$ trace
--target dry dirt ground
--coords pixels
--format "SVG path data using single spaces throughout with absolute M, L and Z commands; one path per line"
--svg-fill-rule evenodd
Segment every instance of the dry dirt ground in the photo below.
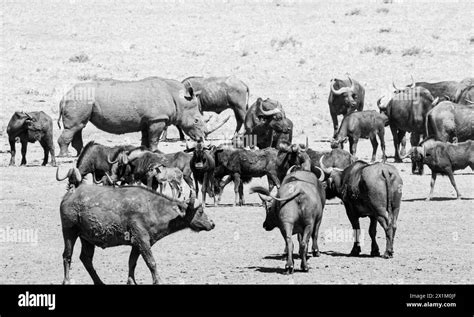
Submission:
M 55 284 L 62 282 L 62 258 L 63 244 L 59 214 L 59 204 L 65 192 L 65 184 L 56 182 L 53 167 L 41 167 L 42 151 L 39 144 L 29 144 L 28 167 L 8 167 L 9 156 L 6 126 L 14 110 L 43 110 L 56 120 L 59 98 L 72 83 L 97 78 L 137 79 L 153 75 L 181 79 L 189 75 L 237 75 L 249 85 L 252 103 L 258 96 L 280 100 L 295 125 L 294 140 L 302 143 L 307 135 L 313 149 L 327 149 L 332 130 L 327 102 L 329 80 L 349 73 L 366 86 L 366 109 L 374 109 L 377 98 L 394 80 L 400 84 L 409 82 L 410 73 L 419 81 L 459 80 L 473 74 L 472 1 L 394 1 L 390 4 L 379 1 L 356 2 L 262 1 L 192 1 L 106 2 L 72 1 L 2 2 L 1 48 L 0 177 L 0 229 L 34 229 L 38 235 L 38 243 L 0 242 L 0 283 Z M 280 258 L 284 245 L 279 231 L 266 232 L 262 227 L 264 211 L 255 195 L 247 195 L 245 207 L 232 207 L 233 196 L 232 185 L 226 188 L 221 207 L 208 207 L 206 211 L 216 224 L 214 231 L 195 233 L 188 230 L 176 233 L 158 242 L 153 248 L 161 276 L 166 283 L 180 284 L 205 283 L 375 284 L 420 283 L 473 283 L 473 175 L 470 169 L 457 172 L 455 177 L 464 199 L 456 201 L 454 191 L 447 178 L 438 178 L 433 202 L 423 201 L 429 190 L 430 175 L 413 176 L 408 162 L 396 165 L 404 180 L 403 199 L 395 242 L 395 257 L 389 260 L 369 257 L 368 219 L 362 219 L 362 257 L 346 257 L 352 245 L 352 231 L 343 207 L 337 199 L 329 201 L 325 209 L 320 234 L 321 257 L 309 259 L 310 271 L 306 273 L 296 271 L 291 277 L 283 275 L 284 262 Z M 129 246 L 108 249 L 96 249 L 95 267 L 105 283 L 126 283 Z M 139 134 L 109 135 L 88 124 L 83 133 L 86 142 L 92 140 L 108 145 L 128 143 L 139 144 Z M 78 240 L 73 258 L 72 277 L 76 283 L 92 283 L 79 259 L 80 244 Z M 149 284 L 151 280 L 147 266 L 140 259 L 137 269 L 137 282 Z M 366 139 L 359 144 L 359 158 L 369 159 L 371 151 L 370 142 Z M 232 119 L 212 137 L 221 138 L 233 130 L 236 122 Z M 160 149 L 167 152 L 183 149 L 183 144 L 177 143 L 160 143 Z M 381 251 L 385 249 L 385 236 L 379 226 L 377 235 Z M 74 158 L 58 160 L 63 171 L 72 166 Z M 386 129 L 387 152 L 394 155 L 390 132 Z M 252 184 L 266 184 L 266 179 L 255 179 Z M 73 62 L 81 54 L 88 57 L 80 62 Z M 55 124 L 54 138 L 59 137 L 60 131 Z M 177 136 L 176 129 L 170 129 L 171 136 Z M 17 164 L 21 161 L 18 148 Z

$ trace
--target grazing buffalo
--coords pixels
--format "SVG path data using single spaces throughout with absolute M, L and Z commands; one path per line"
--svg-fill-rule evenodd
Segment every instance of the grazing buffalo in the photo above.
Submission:
M 107 186 L 82 185 L 73 191 L 67 192 L 60 203 L 60 215 L 65 246 L 63 254 L 64 272 L 64 279 L 63 284 L 70 284 L 70 267 L 74 244 L 79 236 L 82 246 L 80 259 L 95 284 L 103 284 L 93 266 L 93 258 L 95 246 L 105 248 L 123 245 L 128 245 L 132 247 L 129 259 L 129 265 L 128 284 L 136 284 L 134 275 L 137 259 L 141 255 L 150 270 L 154 284 L 160 283 L 160 279 L 157 273 L 155 261 L 151 249 L 156 242 L 166 236 L 182 229 L 189 228 L 194 231 L 211 230 L 216 226 L 205 214 L 199 201 L 192 198 L 186 202 L 178 201 L 140 186 L 111 187 Z
M 217 205 L 215 192 L 214 187 L 215 183 L 214 179 L 215 161 L 215 155 L 218 150 L 215 145 L 204 149 L 203 142 L 198 142 L 194 150 L 190 163 L 191 170 L 192 170 L 196 188 L 196 195 L 198 198 L 199 184 L 200 182 L 202 185 L 202 199 L 203 207 L 205 207 L 206 197 L 206 193 L 209 192 L 210 196 L 214 198 L 214 205 Z
M 356 155 L 357 145 L 360 138 L 369 138 L 372 144 L 373 150 L 371 161 L 374 162 L 376 157 L 376 153 L 378 145 L 376 137 L 378 135 L 381 144 L 382 152 L 382 159 L 384 163 L 386 160 L 384 135 L 385 127 L 388 123 L 388 119 L 386 115 L 372 111 L 357 111 L 349 114 L 345 116 L 334 139 L 331 144 L 331 148 L 337 148 L 348 139 L 350 146 L 350 152 L 352 155 Z
M 269 147 L 277 147 L 280 141 L 292 142 L 293 123 L 287 118 L 281 104 L 277 101 L 268 98 L 265 100 L 258 98 L 256 102 L 251 106 L 247 112 L 245 119 L 245 133 L 247 137 L 255 137 L 258 148 L 263 149 Z
M 56 167 L 53 138 L 53 126 L 51 117 L 42 111 L 36 111 L 34 112 L 15 112 L 8 123 L 7 130 L 11 151 L 11 159 L 9 164 L 10 166 L 15 165 L 15 160 L 16 150 L 15 143 L 20 140 L 21 144 L 21 152 L 22 156 L 21 165 L 26 165 L 26 155 L 28 142 L 34 143 L 38 140 L 44 151 L 43 167 L 47 164 L 49 155 L 51 152 L 51 165 Z
M 388 121 L 392 133 L 395 151 L 395 162 L 402 162 L 399 149 L 401 141 L 404 140 L 406 132 L 411 132 L 411 145 L 415 146 L 419 143 L 420 139 L 425 133 L 425 123 L 426 115 L 437 103 L 439 99 L 435 99 L 428 90 L 422 87 L 417 87 L 413 88 L 407 88 L 398 92 L 394 92 L 391 96 L 383 96 L 376 102 L 381 112 L 388 116 Z M 404 143 L 402 143 L 401 155 L 404 155 L 405 149 Z
M 376 240 L 376 229 L 378 221 L 385 231 L 386 237 L 386 250 L 383 258 L 389 258 L 393 256 L 393 246 L 397 220 L 400 208 L 403 182 L 397 170 L 394 166 L 383 163 L 376 163 L 371 165 L 362 161 L 358 161 L 343 170 L 335 168 L 326 168 L 324 164 L 320 167 L 329 175 L 328 182 L 327 200 L 337 196 L 343 201 L 347 215 L 355 232 L 355 242 L 350 254 L 356 256 L 361 252 L 359 240 L 360 234 L 359 218 L 368 216 L 370 220 L 369 234 L 372 240 L 371 251 L 371 256 L 379 256 L 379 249 Z
M 192 87 L 184 85 L 178 81 L 156 77 L 151 77 L 136 81 L 102 80 L 77 84 L 60 100 L 58 124 L 62 117 L 64 129 L 58 140 L 60 147 L 60 156 L 67 156 L 69 142 L 77 150 L 78 156 L 83 146 L 82 130 L 90 120 L 97 128 L 110 133 L 119 134 L 142 131 L 142 145 L 154 150 L 157 148 L 159 138 L 164 128 L 171 124 L 179 125 L 192 139 L 197 140 L 204 138 L 210 132 L 206 127 L 199 109 L 199 100 Z
M 430 200 L 432 197 L 437 174 L 447 175 L 456 192 L 458 200 L 461 196 L 454 179 L 454 171 L 464 169 L 469 166 L 474 171 L 474 144 L 472 140 L 455 144 L 446 143 L 429 138 L 420 143 L 420 145 L 411 149 L 407 155 L 411 155 L 411 157 L 413 164 L 418 166 L 418 170 L 422 171 L 423 164 L 425 164 L 431 169 L 432 173 L 430 187 L 431 185 L 430 193 L 426 200 Z
M 473 104 L 474 102 L 474 77 L 469 77 L 471 78 L 466 78 L 461 81 L 458 86 L 453 102 L 460 104 Z
M 443 101 L 427 113 L 426 122 L 426 133 L 427 137 L 432 137 L 436 140 L 444 142 L 461 142 L 469 140 L 474 140 L 474 131 L 473 127 L 474 117 L 474 105 L 462 105 L 453 103 L 448 101 Z
M 263 226 L 268 231 L 278 227 L 283 237 L 287 251 L 287 261 L 285 267 L 285 273 L 289 274 L 293 273 L 294 267 L 292 234 L 298 234 L 299 246 L 299 253 L 301 260 L 301 270 L 307 272 L 309 269 L 307 262 L 307 255 L 310 236 L 313 240 L 312 249 L 313 256 L 317 257 L 320 253 L 317 241 L 319 229 L 321 222 L 326 199 L 324 190 L 322 184 L 313 173 L 306 171 L 295 171 L 285 177 L 279 190 L 276 196 L 272 196 L 266 188 L 260 187 L 253 187 L 249 193 L 258 193 L 264 204 L 266 211 L 266 217 Z M 266 202 L 271 202 L 269 207 Z
M 438 98 L 440 102 L 446 100 L 450 101 L 454 101 L 459 84 L 457 81 L 443 81 L 434 83 L 422 82 L 414 82 L 413 77 L 412 78 L 412 83 L 404 88 L 402 89 L 397 88 L 393 82 L 392 83 L 394 89 L 399 92 L 404 90 L 408 88 L 422 87 L 428 90 L 434 98 Z
M 73 167 L 69 169 L 68 173 L 63 177 L 59 177 L 59 167 L 57 167 L 56 174 L 56 180 L 58 181 L 62 181 L 66 179 L 68 179 L 67 188 L 68 191 L 78 187 L 79 186 L 84 183 L 84 179 L 81 174 L 81 173 L 77 167 Z
M 286 175 L 294 171 L 298 170 L 311 171 L 311 160 L 309 156 L 306 152 L 308 148 L 308 144 L 306 141 L 306 145 L 290 144 L 284 142 L 280 143 L 278 148 L 277 165 L 278 166 L 277 171 L 279 181 L 282 182 Z
M 337 116 L 341 115 L 345 116 L 350 113 L 356 111 L 362 111 L 364 106 L 365 90 L 360 83 L 348 76 L 348 80 L 332 79 L 330 82 L 330 91 L 328 99 L 329 108 L 333 124 L 334 130 L 333 137 L 336 136 L 338 129 L 338 120 Z

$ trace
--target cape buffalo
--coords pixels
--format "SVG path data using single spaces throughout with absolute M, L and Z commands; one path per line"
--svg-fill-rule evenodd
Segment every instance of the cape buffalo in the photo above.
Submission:
M 21 152 L 22 156 L 21 165 L 26 165 L 26 155 L 28 142 L 32 143 L 39 142 L 44 151 L 44 158 L 42 163 L 43 167 L 47 164 L 49 155 L 51 152 L 51 165 L 56 167 L 53 138 L 53 126 L 51 117 L 42 111 L 36 111 L 27 113 L 18 111 L 13 114 L 8 124 L 7 130 L 11 151 L 11 159 L 9 164 L 10 166 L 15 165 L 15 160 L 16 150 L 15 143 L 19 140 L 21 143 Z
M 215 183 L 214 179 L 215 161 L 215 155 L 218 150 L 216 146 L 212 146 L 205 148 L 202 142 L 198 142 L 194 150 L 190 163 L 191 170 L 192 170 L 196 188 L 196 195 L 198 198 L 199 187 L 199 183 L 202 184 L 202 199 L 203 207 L 205 207 L 206 195 L 209 191 L 210 196 L 214 198 L 214 205 L 217 205 L 216 197 L 214 187 Z
M 362 111 L 364 106 L 365 90 L 360 83 L 348 76 L 348 80 L 332 79 L 330 82 L 330 91 L 328 99 L 328 103 L 334 129 L 333 137 L 336 136 L 338 129 L 338 120 L 337 116 L 341 115 L 345 116 L 350 113 L 356 111 Z
M 151 272 L 154 285 L 160 282 L 151 248 L 156 242 L 166 236 L 182 229 L 189 228 L 194 231 L 211 230 L 216 226 L 203 211 L 201 204 L 193 197 L 186 202 L 181 202 L 139 186 L 112 187 L 108 186 L 82 185 L 73 191 L 67 192 L 60 203 L 60 215 L 65 246 L 63 254 L 64 272 L 64 279 L 63 284 L 69 284 L 71 259 L 75 242 L 79 236 L 82 246 L 80 259 L 95 284 L 103 284 L 93 266 L 93 258 L 95 246 L 105 248 L 123 245 L 128 245 L 132 247 L 129 260 L 128 284 L 136 284 L 134 273 L 137 260 L 140 254 Z
M 309 270 L 307 263 L 307 255 L 310 236 L 313 241 L 312 249 L 313 256 L 319 256 L 320 251 L 318 247 L 317 240 L 325 203 L 325 193 L 321 183 L 312 172 L 304 171 L 295 171 L 285 177 L 280 187 L 276 196 L 272 196 L 266 188 L 260 187 L 252 187 L 250 193 L 258 193 L 264 204 L 266 211 L 266 217 L 263 225 L 265 230 L 269 231 L 277 227 L 279 228 L 284 240 L 287 251 L 287 261 L 285 267 L 285 273 L 289 274 L 293 273 L 294 267 L 292 234 L 298 234 L 299 246 L 299 253 L 301 260 L 301 270 L 305 272 Z M 266 205 L 268 201 L 272 204 L 270 206 Z M 321 177 L 324 178 L 323 172 Z
M 474 171 L 474 144 L 472 140 L 455 144 L 446 143 L 429 138 L 421 142 L 419 146 L 413 148 L 407 155 L 411 155 L 411 157 L 413 164 L 418 166 L 418 170 L 422 171 L 423 164 L 428 165 L 432 172 L 430 185 L 431 187 L 429 195 L 426 200 L 430 200 L 433 194 L 434 187 L 437 176 L 436 174 L 447 175 L 456 192 L 458 200 L 461 196 L 454 179 L 454 171 L 464 169 L 469 166 Z
M 394 166 L 383 163 L 376 163 L 371 165 L 362 161 L 358 161 L 343 170 L 335 168 L 327 168 L 323 165 L 320 167 L 329 175 L 328 182 L 327 200 L 336 196 L 342 200 L 344 204 L 348 218 L 354 230 L 355 242 L 350 254 L 356 256 L 361 252 L 359 240 L 360 232 L 359 218 L 368 216 L 370 220 L 369 234 L 372 240 L 371 251 L 371 256 L 379 256 L 379 249 L 376 240 L 376 229 L 378 221 L 385 231 L 386 237 L 386 250 L 383 258 L 389 258 L 393 256 L 393 246 L 397 220 L 400 208 L 403 182 L 398 171 Z
M 458 88 L 457 88 L 453 102 L 460 104 L 473 104 L 474 102 L 474 77 L 468 77 L 459 82 Z
M 404 88 L 402 89 L 397 88 L 393 82 L 391 83 L 396 91 L 400 91 L 409 88 L 422 87 L 428 90 L 434 98 L 438 98 L 440 102 L 441 101 L 449 100 L 450 101 L 454 101 L 459 84 L 457 81 L 443 81 L 434 83 L 422 82 L 414 82 L 413 77 L 411 77 L 412 83 Z
M 337 148 L 348 139 L 350 146 L 350 152 L 352 155 L 356 155 L 357 146 L 359 138 L 369 138 L 372 144 L 373 150 L 371 161 L 374 162 L 376 157 L 376 153 L 378 145 L 376 137 L 378 136 L 380 140 L 382 151 L 382 159 L 384 163 L 386 160 L 384 136 L 385 127 L 388 123 L 388 118 L 384 114 L 378 113 L 375 111 L 356 111 L 345 116 L 334 139 L 331 144 L 331 148 Z
M 468 140 L 474 140 L 474 131 L 473 127 L 474 117 L 474 105 L 462 105 L 453 103 L 449 101 L 445 101 L 440 103 L 427 113 L 426 122 L 426 133 L 427 137 L 432 137 L 436 140 L 444 142 L 462 142 Z
M 425 135 L 425 123 L 426 115 L 437 103 L 440 98 L 434 98 L 428 90 L 422 87 L 417 87 L 413 88 L 408 88 L 395 92 L 390 96 L 383 96 L 376 102 L 381 112 L 388 116 L 388 121 L 392 133 L 395 151 L 395 162 L 402 162 L 399 149 L 400 143 L 404 138 L 406 132 L 411 132 L 411 137 L 410 141 L 412 146 L 416 146 L 419 142 L 421 136 Z M 405 151 L 405 146 L 402 142 L 402 156 Z
M 137 81 L 102 80 L 76 84 L 62 99 L 59 106 L 58 127 L 61 117 L 63 121 L 64 129 L 58 140 L 60 147 L 60 156 L 67 156 L 69 142 L 76 149 L 79 154 L 83 146 L 82 137 L 82 130 L 90 120 L 98 128 L 109 133 L 120 134 L 142 131 L 142 144 L 152 150 L 157 148 L 159 138 L 164 128 L 171 124 L 179 125 L 192 139 L 197 140 L 205 137 L 209 132 L 206 128 L 199 110 L 199 92 L 195 92 L 192 87 L 184 85 L 178 81 L 156 77 L 150 77 Z
M 247 112 L 245 119 L 245 134 L 248 136 L 255 136 L 258 148 L 277 147 L 280 141 L 292 142 L 293 123 L 288 119 L 287 119 L 282 106 L 278 101 L 267 98 L 266 100 L 262 100 L 262 98 L 258 98 L 256 102 L 251 106 Z

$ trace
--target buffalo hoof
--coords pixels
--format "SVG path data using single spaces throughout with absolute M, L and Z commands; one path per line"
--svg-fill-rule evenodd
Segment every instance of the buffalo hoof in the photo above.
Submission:
M 458 200 L 461 200 L 462 198 L 462 196 L 460 195 L 459 196 L 458 195 L 456 199 Z
M 132 278 L 130 277 L 128 277 L 127 281 L 127 285 L 137 285 L 136 281 Z
M 430 201 L 431 199 L 431 197 L 428 197 L 424 200 L 426 201 Z
M 393 161 L 396 163 L 403 163 L 403 160 L 399 158 L 397 160 L 397 158 Z
M 59 153 L 56 157 L 60 158 L 63 157 L 70 157 L 71 156 L 69 152 L 65 153 Z
M 308 272 L 309 270 L 309 266 L 308 265 L 304 265 L 306 266 L 301 265 L 301 271 L 304 272 Z
M 285 271 L 284 274 L 287 275 L 293 274 L 294 270 L 294 267 L 292 266 L 290 267 L 285 267 Z
M 385 259 L 393 258 L 393 252 L 386 251 L 383 256 L 384 260 Z
M 350 256 L 356 256 L 360 255 L 361 251 L 361 249 L 359 245 L 354 245 L 350 253 Z
M 15 166 L 15 163 L 10 163 L 9 166 Z
M 376 257 L 380 256 L 380 254 L 379 250 L 372 250 L 370 255 L 374 257 Z
M 320 257 L 320 253 L 321 254 L 319 250 L 318 251 L 314 250 L 312 252 L 312 256 L 315 257 Z
M 25 167 L 26 165 L 26 163 L 21 163 L 20 165 L 21 167 Z

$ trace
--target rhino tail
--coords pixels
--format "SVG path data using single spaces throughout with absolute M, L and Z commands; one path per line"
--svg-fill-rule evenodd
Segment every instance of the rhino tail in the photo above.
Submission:
M 383 178 L 384 176 L 386 186 L 387 206 L 387 212 L 390 214 L 392 212 L 393 194 L 391 190 L 390 191 L 391 175 L 389 171 L 385 169 L 383 169 L 382 172 Z

